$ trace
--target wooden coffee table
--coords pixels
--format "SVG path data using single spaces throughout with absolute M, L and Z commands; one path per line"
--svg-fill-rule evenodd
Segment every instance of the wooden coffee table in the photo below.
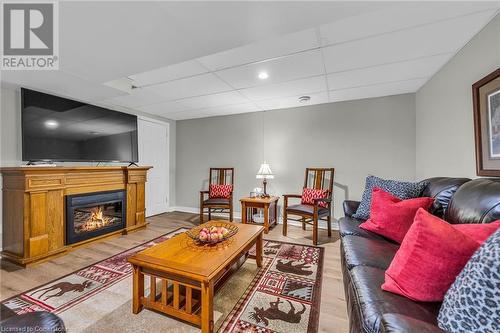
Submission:
M 237 262 L 242 260 L 251 247 L 256 243 L 256 261 L 259 268 L 262 264 L 262 251 L 263 245 L 262 236 L 265 229 L 261 226 L 238 224 L 239 229 L 236 235 L 216 245 L 198 245 L 184 233 L 167 240 L 132 256 L 127 260 L 133 265 L 133 314 L 139 313 L 143 307 L 155 310 L 191 323 L 201 327 L 203 333 L 213 332 L 213 302 L 214 288 L 232 272 Z M 144 296 L 144 276 L 150 276 L 150 292 L 148 296 Z M 228 221 L 209 221 L 203 225 L 208 226 L 213 224 Z M 158 283 L 161 287 L 157 288 Z

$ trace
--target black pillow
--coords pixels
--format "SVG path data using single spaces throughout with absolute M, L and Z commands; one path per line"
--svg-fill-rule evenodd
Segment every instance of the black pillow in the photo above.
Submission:
M 385 191 L 390 193 L 403 200 L 419 197 L 427 185 L 427 182 L 405 182 L 393 180 L 387 180 L 371 175 L 366 178 L 365 189 L 359 206 L 356 212 L 352 217 L 365 220 L 369 218 L 370 214 L 371 199 L 373 188 L 378 187 Z

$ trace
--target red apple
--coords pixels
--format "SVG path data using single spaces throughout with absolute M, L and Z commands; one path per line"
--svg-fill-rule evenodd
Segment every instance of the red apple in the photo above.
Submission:
M 211 241 L 213 242 L 217 242 L 219 239 L 218 235 L 216 234 L 218 233 L 213 233 L 209 236 L 211 237 Z
M 202 230 L 199 234 L 199 239 L 202 241 L 206 241 L 208 237 L 208 234 Z

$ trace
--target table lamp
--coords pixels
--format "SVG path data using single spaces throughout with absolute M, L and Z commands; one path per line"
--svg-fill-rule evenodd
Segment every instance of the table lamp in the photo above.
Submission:
M 266 191 L 267 179 L 271 179 L 275 178 L 268 164 L 264 161 L 264 162 L 260 167 L 256 176 L 257 179 L 263 179 L 264 197 L 269 197 L 269 196 Z

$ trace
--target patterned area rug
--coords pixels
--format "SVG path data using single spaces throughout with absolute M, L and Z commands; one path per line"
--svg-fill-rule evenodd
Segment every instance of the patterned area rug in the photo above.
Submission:
M 215 327 L 220 333 L 233 332 L 257 332 L 261 333 L 282 332 L 290 333 L 317 332 L 322 276 L 323 248 L 273 241 L 265 241 L 263 266 L 259 271 L 252 260 L 248 260 L 228 281 L 216 295 L 214 305 L 216 322 Z M 160 327 L 169 327 L 171 332 L 197 332 L 197 328 L 146 309 L 138 315 L 131 314 L 130 302 L 131 296 L 131 266 L 126 262 L 127 257 L 183 232 L 188 229 L 179 229 L 80 270 L 6 300 L 1 304 L 17 314 L 34 311 L 47 311 L 60 314 L 70 332 L 108 331 L 133 332 L 138 328 L 132 324 L 148 325 L 150 332 Z M 250 256 L 255 255 L 255 250 L 251 249 Z M 120 326 L 120 322 L 127 325 Z
M 261 333 L 282 332 L 290 333 L 295 332 L 317 332 L 318 328 L 319 311 L 324 252 L 324 248 L 272 241 L 264 241 L 264 265 L 224 322 L 219 332 L 239 332 L 244 333 L 257 332 Z M 256 250 L 252 249 L 250 255 L 254 254 Z
M 127 261 L 128 257 L 187 230 L 183 228 L 164 235 L 92 265 L 86 267 L 41 286 L 5 300 L 1 304 L 17 314 L 36 311 L 45 311 L 52 312 L 57 314 L 67 310 L 117 283 L 132 274 L 132 267 Z

